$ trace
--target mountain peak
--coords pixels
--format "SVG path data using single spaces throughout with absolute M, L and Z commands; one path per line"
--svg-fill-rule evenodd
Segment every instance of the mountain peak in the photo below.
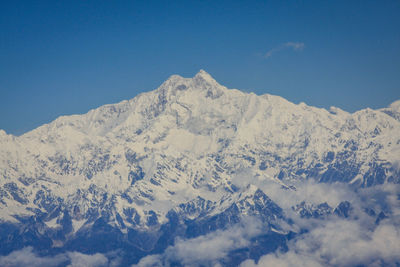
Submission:
M 200 69 L 200 71 L 192 78 L 196 81 L 204 81 L 211 84 L 217 84 L 217 81 L 208 73 L 202 69 Z
M 219 96 L 224 93 L 222 91 L 222 86 L 209 74 L 205 71 L 201 69 L 193 78 L 185 78 L 181 76 L 177 75 L 173 75 L 168 78 L 157 90 L 159 92 L 165 95 L 171 95 L 176 96 L 180 92 L 188 90 L 186 89 L 191 89 L 197 91 L 207 91 L 207 97 L 215 97 Z
M 210 83 L 212 84 L 217 83 L 218 85 L 218 82 L 208 73 L 202 69 L 200 69 L 198 73 L 191 79 L 198 82 L 200 81 Z M 172 75 L 163 83 L 168 82 L 180 82 L 184 80 L 190 80 L 191 78 L 185 78 L 179 75 L 175 74 L 176 75 Z
M 211 75 L 204 70 L 202 69 L 201 68 L 195 76 L 196 77 L 208 77 L 212 78 Z

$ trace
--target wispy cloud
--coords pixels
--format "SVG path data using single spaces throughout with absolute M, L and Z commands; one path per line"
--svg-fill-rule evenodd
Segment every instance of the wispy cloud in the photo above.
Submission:
M 304 49 L 305 45 L 304 43 L 300 42 L 288 42 L 271 49 L 264 54 L 264 57 L 267 58 L 271 57 L 274 54 L 280 51 L 288 49 L 292 49 L 294 51 L 301 51 Z
M 79 266 L 98 267 L 108 266 L 109 267 L 119 266 L 119 256 L 115 257 L 115 255 L 111 255 L 114 259 L 109 260 L 106 255 L 98 253 L 90 255 L 77 252 L 68 252 L 59 254 L 52 256 L 40 256 L 35 253 L 32 247 L 25 247 L 23 249 L 11 252 L 9 255 L 4 256 L 0 256 L 0 266 L 7 266 L 11 267 L 26 266 L 38 267 L 47 266 L 62 266 L 75 267 Z

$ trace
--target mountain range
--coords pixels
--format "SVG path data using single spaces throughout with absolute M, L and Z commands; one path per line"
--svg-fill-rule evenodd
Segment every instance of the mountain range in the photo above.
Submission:
M 259 261 L 262 256 L 279 251 L 286 254 L 291 248 L 291 242 L 303 233 L 304 228 L 283 205 L 270 194 L 268 188 L 278 190 L 283 195 L 301 192 L 302 185 L 310 183 L 314 186 L 344 186 L 352 192 L 369 192 L 370 188 L 397 188 L 400 183 L 400 99 L 386 108 L 375 110 L 367 108 L 351 114 L 333 106 L 329 110 L 290 102 L 279 96 L 248 93 L 222 86 L 202 69 L 192 79 L 173 75 L 157 89 L 116 104 L 105 105 L 81 115 L 64 116 L 20 136 L 12 136 L 0 130 L 0 255 L 6 255 L 28 247 L 43 258 L 73 251 L 90 255 L 107 254 L 107 265 L 125 265 L 158 266 L 145 260 L 157 255 L 158 264 L 174 266 L 213 266 L 218 263 L 223 266 L 236 266 L 247 260 Z M 333 203 L 323 200 L 313 203 L 304 197 L 288 209 L 299 216 L 299 221 L 348 220 L 358 214 L 357 201 L 343 198 Z M 232 233 L 233 246 L 211 261 L 200 258 L 195 262 L 188 262 L 178 257 L 165 256 L 165 252 L 177 250 L 183 241 L 200 243 L 213 235 L 222 236 Z M 371 205 L 361 211 L 377 225 L 387 217 L 399 215 L 388 208 Z M 234 235 L 231 229 L 244 229 L 246 225 L 254 225 L 254 231 L 244 232 L 245 241 Z M 71 259 L 67 257 L 54 262 L 54 266 L 63 266 L 71 263 Z

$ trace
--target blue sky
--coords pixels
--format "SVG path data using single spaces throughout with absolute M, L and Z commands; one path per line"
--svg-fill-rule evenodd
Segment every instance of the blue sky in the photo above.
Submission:
M 204 69 L 223 85 L 260 94 L 268 93 L 282 96 L 295 103 L 304 102 L 310 105 L 327 108 L 333 105 L 352 112 L 365 107 L 378 108 L 383 107 L 400 98 L 400 1 L 183 1 L 1 1 L 0 6 L 0 129 L 18 135 L 63 115 L 82 113 L 101 105 L 132 98 L 141 92 L 155 89 L 172 74 L 179 74 L 185 77 L 191 77 L 200 69 Z

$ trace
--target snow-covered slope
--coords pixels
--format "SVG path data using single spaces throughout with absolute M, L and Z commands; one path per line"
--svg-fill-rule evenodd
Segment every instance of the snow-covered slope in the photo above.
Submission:
M 130 100 L 94 109 L 86 114 L 61 117 L 19 137 L 7 135 L 3 130 L 0 134 L 0 166 L 1 172 L 3 216 L 21 212 L 27 208 L 41 208 L 34 202 L 42 193 L 62 198 L 66 202 L 80 207 L 81 212 L 88 208 L 86 201 L 80 199 L 78 192 L 85 192 L 90 200 L 97 201 L 89 189 L 93 188 L 115 197 L 115 205 L 121 214 L 124 207 L 131 206 L 140 211 L 153 210 L 163 214 L 176 205 L 199 196 L 215 201 L 221 198 L 225 193 L 233 191 L 232 183 L 242 175 L 259 179 L 274 179 L 281 183 L 289 183 L 291 179 L 315 178 L 325 182 L 342 181 L 365 186 L 382 183 L 388 180 L 399 182 L 400 135 L 399 106 L 398 100 L 386 109 L 378 110 L 365 109 L 351 114 L 336 108 L 328 110 L 307 106 L 303 103 L 296 105 L 278 96 L 249 94 L 219 85 L 208 73 L 201 71 L 192 79 L 173 75 L 155 91 L 144 93 Z
M 40 217 L 45 226 L 52 229 L 63 228 L 68 235 L 90 228 L 99 217 L 107 218 L 107 223 L 125 232 L 129 229 L 155 229 L 169 220 L 167 214 L 173 210 L 179 213 L 179 209 L 196 209 L 185 215 L 190 219 L 223 213 L 234 204 L 240 212 L 247 213 L 242 194 L 256 195 L 257 190 L 245 186 L 265 180 L 270 180 L 289 188 L 295 180 L 314 179 L 321 182 L 343 182 L 363 187 L 390 182 L 400 183 L 400 101 L 380 110 L 365 109 L 352 114 L 334 107 L 328 110 L 308 106 L 303 103 L 296 105 L 278 96 L 249 94 L 220 85 L 207 73 L 202 70 L 192 78 L 184 78 L 174 74 L 156 90 L 138 95 L 133 99 L 100 107 L 82 115 L 64 116 L 19 137 L 11 136 L 0 130 L 0 220 L 4 222 L 19 222 L 28 216 Z

